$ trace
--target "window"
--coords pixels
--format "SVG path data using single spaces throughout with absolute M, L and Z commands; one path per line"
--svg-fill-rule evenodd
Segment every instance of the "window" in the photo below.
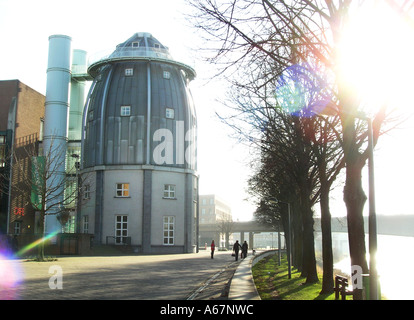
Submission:
M 133 76 L 133 68 L 126 68 L 125 71 L 125 76 Z
M 84 189 L 83 198 L 85 200 L 90 199 L 90 185 L 84 185 Z
M 87 234 L 89 233 L 89 217 L 90 216 L 87 215 L 83 216 L 82 227 L 82 233 Z
M 163 219 L 163 244 L 166 245 L 174 245 L 174 231 L 175 217 L 173 216 L 164 216 Z
M 170 108 L 166 108 L 166 118 L 169 119 L 174 119 L 174 109 Z
M 168 199 L 175 199 L 175 185 L 166 184 L 165 186 L 164 184 L 164 193 L 163 198 Z
M 68 220 L 64 226 L 64 233 L 75 233 L 75 229 L 76 217 L 72 215 L 70 216 L 69 216 Z
M 120 113 L 121 116 L 130 116 L 131 114 L 131 106 L 121 106 Z
M 163 78 L 166 79 L 170 79 L 171 74 L 169 73 L 171 72 L 165 71 L 163 73 Z
M 15 235 L 19 235 L 21 232 L 21 221 L 15 221 L 14 224 L 14 233 Z
M 161 47 L 159 43 L 154 43 L 154 48 L 158 49 L 162 48 Z
M 115 244 L 127 244 L 128 230 L 128 216 L 124 215 L 118 215 L 116 216 L 115 217 Z
M 139 48 L 139 42 L 132 42 L 132 47 L 135 48 Z
M 129 197 L 129 183 L 117 183 L 116 186 L 116 197 Z

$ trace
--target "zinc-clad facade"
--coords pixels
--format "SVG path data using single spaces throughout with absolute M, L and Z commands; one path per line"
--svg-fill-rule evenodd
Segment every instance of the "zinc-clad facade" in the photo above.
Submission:
M 173 61 L 166 48 L 148 33 L 137 33 L 122 44 L 109 56 L 91 65 L 88 71 L 94 78 L 85 106 L 83 117 L 82 160 L 82 171 L 90 190 L 89 199 L 83 202 L 82 219 L 88 223 L 88 232 L 94 231 L 96 242 L 120 244 L 126 242 L 143 253 L 172 253 L 195 252 L 198 234 L 198 177 L 196 171 L 196 114 L 188 84 L 196 74 L 189 66 Z

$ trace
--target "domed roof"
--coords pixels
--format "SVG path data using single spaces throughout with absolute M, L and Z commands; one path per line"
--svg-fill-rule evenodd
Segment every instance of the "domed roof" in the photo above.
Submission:
M 128 57 L 153 57 L 162 58 L 166 59 L 173 60 L 172 56 L 169 54 L 168 47 L 163 45 L 155 38 L 149 33 L 136 33 L 123 43 L 117 45 L 116 49 L 110 56 L 111 58 Z
M 135 34 L 125 41 L 117 45 L 115 50 L 110 55 L 104 56 L 89 65 L 88 72 L 92 77 L 96 76 L 99 68 L 103 65 L 113 61 L 144 60 L 160 61 L 178 65 L 184 70 L 189 78 L 192 79 L 196 76 L 195 70 L 187 65 L 175 61 L 170 54 L 168 48 L 162 44 L 154 37 L 149 33 L 143 32 L 135 33 Z

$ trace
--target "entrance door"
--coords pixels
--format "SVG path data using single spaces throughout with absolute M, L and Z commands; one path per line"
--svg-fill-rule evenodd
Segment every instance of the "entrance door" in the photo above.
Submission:
M 115 230 L 115 244 L 119 245 L 123 244 L 127 244 L 128 230 L 128 216 L 124 215 L 118 215 L 117 217 L 116 215 Z

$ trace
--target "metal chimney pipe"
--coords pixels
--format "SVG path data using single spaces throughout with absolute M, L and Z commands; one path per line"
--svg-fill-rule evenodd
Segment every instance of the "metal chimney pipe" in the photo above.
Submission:
M 69 92 L 71 77 L 71 38 L 65 35 L 53 35 L 49 37 L 49 50 L 47 74 L 44 132 L 43 140 L 44 154 L 47 165 L 48 174 L 54 177 L 46 180 L 46 186 L 49 191 L 49 196 L 46 200 L 47 210 L 47 214 L 45 218 L 45 233 L 61 232 L 61 226 L 57 218 L 63 209 L 65 169 L 65 161 L 67 145 L 68 118 L 69 108 Z
M 81 141 L 82 121 L 82 117 L 83 109 L 85 102 L 85 97 L 86 81 L 78 78 L 73 78 L 74 75 L 87 75 L 87 52 L 83 50 L 75 49 L 72 56 L 72 77 L 70 89 L 70 103 L 68 137 L 69 141 Z

